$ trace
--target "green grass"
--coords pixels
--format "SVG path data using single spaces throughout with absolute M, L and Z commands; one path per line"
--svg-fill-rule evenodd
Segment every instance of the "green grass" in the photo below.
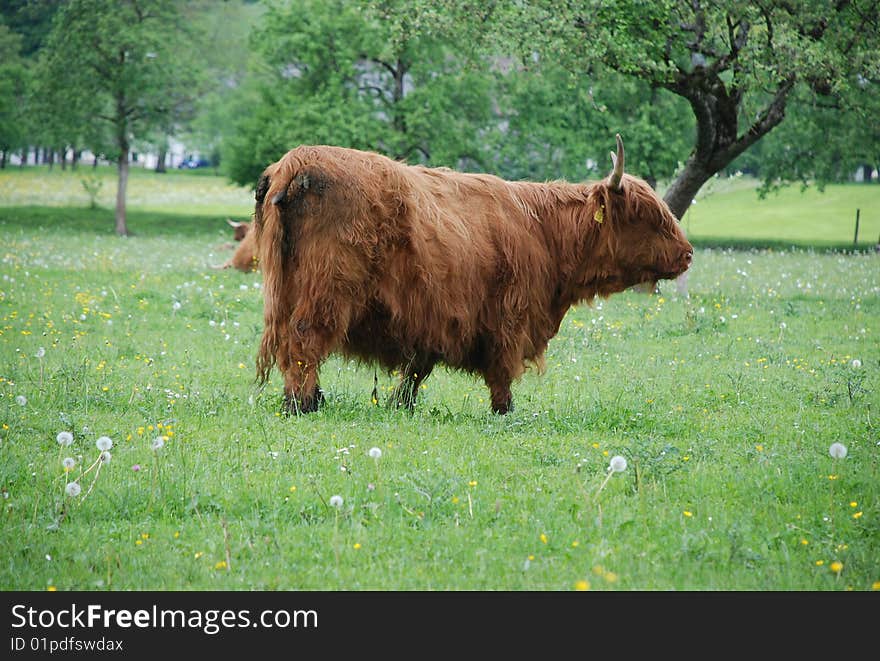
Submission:
M 328 400 L 321 412 L 300 418 L 279 417 L 281 382 L 276 373 L 263 391 L 254 387 L 254 356 L 262 328 L 260 276 L 204 268 L 228 255 L 215 247 L 230 238 L 222 218 L 247 214 L 252 194 L 207 177 L 137 175 L 132 178 L 131 238 L 113 237 L 110 211 L 89 211 L 69 173 L 0 173 L 0 356 L 0 584 L 6 589 L 364 590 L 571 590 L 587 582 L 592 590 L 872 590 L 880 579 L 880 435 L 877 424 L 879 285 L 876 254 L 803 249 L 697 249 L 686 299 L 664 282 L 662 296 L 622 295 L 571 311 L 549 347 L 545 374 L 528 373 L 514 387 L 515 412 L 503 417 L 490 414 L 486 387 L 474 377 L 439 369 L 429 378 L 413 415 L 370 404 L 374 370 L 334 357 L 321 369 Z M 114 440 L 111 463 L 80 477 L 99 455 L 94 441 L 105 434 Z M 758 207 L 756 200 L 719 192 L 711 198 L 721 209 Z M 629 464 L 600 490 L 610 457 L 620 454 Z M 64 484 L 78 477 L 84 490 L 75 500 L 64 496 Z M 61 452 L 55 437 L 62 429 L 74 432 L 74 445 Z M 828 456 L 833 441 L 848 446 L 845 460 Z M 395 379 L 379 372 L 383 400 Z M 78 461 L 70 476 L 60 466 L 65 455 Z M 157 452 L 149 444 L 161 434 L 168 440 Z M 333 494 L 345 500 L 339 511 L 328 505 Z M 371 446 L 383 450 L 378 461 L 367 456 Z M 68 184 L 69 199 L 52 194 Z
M 757 181 L 745 179 L 713 179 L 704 189 L 686 214 L 683 223 L 689 237 L 696 245 L 722 247 L 745 246 L 780 247 L 797 246 L 810 248 L 865 249 L 880 244 L 880 186 L 873 184 L 828 185 L 822 193 L 813 186 L 803 191 L 799 186 L 786 187 L 762 200 L 757 195 Z M 858 243 L 854 245 L 856 215 L 859 211 Z

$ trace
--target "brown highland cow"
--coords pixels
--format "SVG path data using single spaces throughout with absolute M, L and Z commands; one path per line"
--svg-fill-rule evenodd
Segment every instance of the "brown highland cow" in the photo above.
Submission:
M 643 180 L 624 173 L 624 146 L 617 135 L 617 154 L 612 153 L 613 173 L 595 184 L 508 182 L 494 176 L 407 165 L 374 153 L 329 146 L 299 146 L 268 167 L 258 181 L 252 237 L 264 279 L 264 330 L 257 360 L 258 376 L 264 384 L 276 364 L 284 378 L 284 407 L 287 412 L 311 412 L 322 402 L 318 368 L 332 351 L 402 373 L 393 398 L 398 405 L 413 406 L 421 383 L 438 363 L 482 376 L 490 390 L 492 411 L 505 414 L 511 407 L 511 385 L 530 363 L 542 368 L 544 351 L 571 305 L 614 294 L 636 285 L 653 289 L 659 279 L 674 279 L 689 268 L 693 250 L 666 204 Z

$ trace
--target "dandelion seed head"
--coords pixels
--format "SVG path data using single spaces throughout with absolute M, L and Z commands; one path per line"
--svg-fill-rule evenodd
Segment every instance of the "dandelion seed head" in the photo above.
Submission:
M 81 491 L 80 485 L 76 482 L 69 482 L 65 488 L 65 493 L 70 497 L 75 497 L 79 495 Z
M 851 364 L 853 368 L 857 369 L 861 368 L 862 364 L 862 362 L 858 359 L 853 359 Z
M 39 347 L 35 355 L 38 358 L 43 358 L 45 355 L 45 348 L 43 347 Z
M 619 455 L 616 455 L 610 460 L 609 469 L 615 472 L 620 472 L 624 471 L 627 467 L 627 462 L 625 458 Z
M 110 462 L 112 458 L 112 454 L 108 451 L 102 451 L 100 457 L 101 462 L 104 463 L 108 463 Z
M 97 449 L 101 451 L 107 451 L 111 449 L 113 445 L 112 440 L 106 436 L 102 436 L 97 439 L 96 444 Z
M 372 447 L 369 451 L 368 453 L 370 457 L 377 460 L 382 456 L 382 452 L 380 448 L 376 447 Z
M 836 459 L 842 459 L 846 457 L 848 452 L 846 446 L 838 442 L 835 442 L 830 446 L 829 451 L 830 456 Z
M 343 498 L 339 495 L 334 495 L 330 497 L 329 502 L 330 506 L 339 509 L 343 506 Z
M 15 403 L 23 407 L 27 404 L 27 398 L 23 395 L 19 395 L 15 397 Z
M 151 443 L 151 449 L 155 451 L 161 449 L 164 445 L 164 438 L 161 436 L 156 436 Z
M 73 436 L 71 432 L 67 431 L 62 431 L 57 434 L 56 439 L 59 445 L 66 447 L 71 445 L 73 441 Z
M 67 457 L 62 460 L 62 464 L 65 470 L 70 471 L 75 467 L 75 460 L 71 457 Z

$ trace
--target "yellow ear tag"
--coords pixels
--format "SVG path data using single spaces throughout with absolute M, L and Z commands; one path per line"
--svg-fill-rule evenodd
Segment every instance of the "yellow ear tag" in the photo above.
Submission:
M 594 221 L 601 224 L 604 220 L 604 212 L 602 207 L 600 207 L 595 211 L 594 216 Z

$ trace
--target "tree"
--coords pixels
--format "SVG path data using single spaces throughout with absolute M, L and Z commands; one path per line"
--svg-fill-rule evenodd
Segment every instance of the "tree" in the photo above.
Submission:
M 54 117 L 64 115 L 63 124 L 78 126 L 82 134 L 101 135 L 103 123 L 110 130 L 112 146 L 106 145 L 117 161 L 118 179 L 115 220 L 115 229 L 118 235 L 127 235 L 126 198 L 131 143 L 134 138 L 145 135 L 152 129 L 170 128 L 181 111 L 197 91 L 198 74 L 195 59 L 178 59 L 173 49 L 187 37 L 172 0 L 71 0 L 62 5 L 56 15 L 43 52 L 42 71 L 42 88 Z
M 28 81 L 28 73 L 24 59 L 20 56 L 21 38 L 0 21 L 0 168 L 5 167 L 9 153 L 24 146 L 26 138 L 24 131 L 26 116 L 23 111 Z
M 532 9 L 545 16 L 551 15 L 559 30 L 554 36 L 567 55 L 599 61 L 611 69 L 682 97 L 690 106 L 695 122 L 695 140 L 690 154 L 664 196 L 676 216 L 681 217 L 703 184 L 780 124 L 785 117 L 790 99 L 796 94 L 814 98 L 841 98 L 860 78 L 877 82 L 878 72 L 876 54 L 880 41 L 880 9 L 876 0 L 803 0 L 796 3 L 784 0 L 706 2 L 702 0 L 592 1 L 565 5 L 543 0 L 531 3 Z
M 249 78 L 234 98 L 232 115 L 237 118 L 223 144 L 224 163 L 231 178 L 240 184 L 253 183 L 264 167 L 298 144 L 332 144 L 378 151 L 395 158 L 435 165 L 479 167 L 483 156 L 479 129 L 491 120 L 489 89 L 491 77 L 476 69 L 466 69 L 450 43 L 434 39 L 411 21 L 408 4 L 401 0 L 370 4 L 341 0 L 300 0 L 269 7 L 251 41 L 253 53 Z

